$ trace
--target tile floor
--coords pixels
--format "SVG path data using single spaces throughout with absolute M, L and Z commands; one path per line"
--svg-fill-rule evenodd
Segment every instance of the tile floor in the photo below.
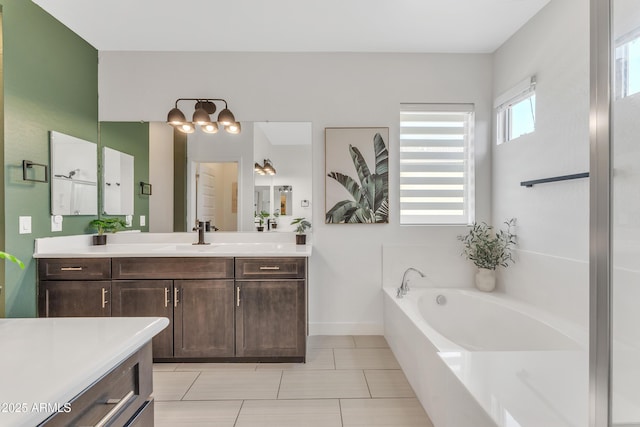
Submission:
M 325 427 L 379 426 L 398 427 L 434 427 L 416 397 L 383 337 L 379 336 L 311 336 L 308 342 L 307 364 L 243 363 L 174 363 L 154 364 L 155 427 Z

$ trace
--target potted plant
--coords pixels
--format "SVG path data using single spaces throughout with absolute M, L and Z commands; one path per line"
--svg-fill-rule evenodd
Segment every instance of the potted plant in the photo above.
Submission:
M 462 241 L 464 245 L 464 249 L 463 254 L 478 267 L 478 271 L 475 276 L 476 286 L 479 290 L 489 292 L 495 288 L 495 271 L 500 266 L 507 268 L 514 261 L 512 255 L 511 250 L 515 243 L 515 236 L 512 232 L 512 228 L 517 220 L 513 218 L 503 223 L 507 226 L 506 230 L 500 230 L 496 233 L 493 232 L 493 227 L 488 225 L 484 222 L 480 224 L 474 222 L 470 227 L 469 234 L 458 236 L 458 240 Z
M 273 220 L 271 226 L 273 229 L 277 229 L 278 223 L 278 219 L 280 215 L 280 211 L 278 210 L 277 210 L 273 212 Z
M 300 218 L 296 218 L 292 220 L 291 224 L 296 226 L 295 233 L 296 231 L 296 245 L 302 245 L 306 244 L 306 236 L 305 231 L 311 227 L 311 223 L 302 217 Z
M 261 232 L 264 230 L 264 223 L 265 219 L 269 217 L 270 214 L 269 213 L 265 211 L 261 211 L 260 213 L 256 214 L 256 218 L 258 219 L 259 225 L 257 226 L 257 230 Z
M 98 234 L 93 236 L 93 245 L 105 245 L 107 241 L 107 236 L 104 234 L 108 232 L 114 233 L 126 227 L 126 223 L 123 219 L 119 218 L 99 218 L 91 221 L 89 225 L 92 228 L 96 230 Z
M 18 259 L 14 256 L 8 253 L 0 251 L 0 259 L 5 259 L 12 262 L 16 264 L 22 269 L 24 269 L 24 263 Z

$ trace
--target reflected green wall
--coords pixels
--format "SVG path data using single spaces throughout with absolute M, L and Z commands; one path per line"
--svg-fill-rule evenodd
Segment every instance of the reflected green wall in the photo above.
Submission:
M 87 225 L 95 216 L 64 217 L 63 232 L 55 233 L 50 232 L 50 196 L 48 184 L 22 181 L 21 163 L 23 159 L 49 164 L 48 130 L 54 130 L 93 142 L 98 142 L 98 51 L 29 0 L 0 0 L 3 18 L 4 129 L 3 146 L 4 207 L 2 221 L 4 225 L 4 248 L 24 261 L 27 267 L 22 271 L 12 265 L 5 265 L 5 291 L 0 296 L 5 301 L 5 312 L 0 314 L 9 317 L 33 317 L 36 313 L 36 275 L 35 262 L 32 258 L 35 238 L 86 233 Z M 32 216 L 32 234 L 18 234 L 18 216 Z
M 149 179 L 149 123 L 123 122 L 100 122 L 100 146 L 111 148 L 130 155 L 134 156 L 134 213 L 132 225 L 132 229 L 139 229 L 143 231 L 148 231 L 149 215 L 149 196 L 141 194 L 139 183 L 142 181 L 148 183 Z M 146 219 L 146 226 L 140 227 L 140 215 L 144 215 Z M 102 158 L 102 150 L 100 150 L 99 158 Z

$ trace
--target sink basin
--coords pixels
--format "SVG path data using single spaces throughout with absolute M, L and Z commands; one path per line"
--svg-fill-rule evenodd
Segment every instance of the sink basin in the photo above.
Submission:
M 219 246 L 217 245 L 209 244 L 205 245 L 185 244 L 175 244 L 161 247 L 154 250 L 156 252 L 209 252 L 213 250 Z

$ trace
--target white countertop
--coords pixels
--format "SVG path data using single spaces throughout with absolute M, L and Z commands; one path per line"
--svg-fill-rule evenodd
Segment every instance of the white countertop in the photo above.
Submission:
M 119 233 L 108 235 L 108 244 L 100 246 L 91 245 L 91 235 L 67 236 L 36 239 L 34 258 L 86 258 L 109 257 L 255 257 L 263 256 L 274 257 L 310 257 L 312 252 L 312 245 L 295 245 L 295 233 L 226 233 L 218 232 L 205 234 L 206 245 L 195 245 L 197 233 Z
M 0 406 L 0 419 L 0 425 L 4 427 L 33 427 L 50 416 L 52 412 L 40 412 L 36 410 L 41 403 L 62 406 L 83 391 L 110 370 L 136 351 L 168 325 L 168 318 L 49 318 L 27 319 L 0 319 L 0 365 L 2 369 L 0 378 Z M 16 412 L 16 404 L 27 408 L 27 412 Z

